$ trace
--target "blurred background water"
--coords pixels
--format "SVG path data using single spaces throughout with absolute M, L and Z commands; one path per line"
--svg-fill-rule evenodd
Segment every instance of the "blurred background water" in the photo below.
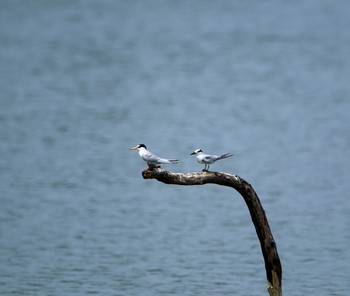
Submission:
M 130 147 L 144 142 L 152 152 L 164 157 L 181 158 L 181 164 L 167 168 L 177 172 L 199 171 L 203 168 L 189 155 L 196 147 L 215 154 L 230 152 L 236 156 L 214 164 L 211 169 L 240 175 L 254 186 L 266 211 L 283 266 L 283 287 L 285 295 L 350 295 L 350 227 L 349 177 L 350 169 L 350 70 L 350 5 L 348 1 L 222 1 L 92 1 L 34 1 L 2 0 L 0 4 L 0 88 L 0 295 L 267 295 L 265 270 L 259 243 L 245 204 L 237 192 L 219 186 L 177 187 L 141 179 L 141 171 L 147 166 Z

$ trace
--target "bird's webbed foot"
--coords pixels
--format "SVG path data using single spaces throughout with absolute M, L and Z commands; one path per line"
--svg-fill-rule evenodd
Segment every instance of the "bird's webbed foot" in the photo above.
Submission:
M 208 172 L 209 170 L 209 165 L 205 164 L 205 168 L 201 171 L 205 172 Z

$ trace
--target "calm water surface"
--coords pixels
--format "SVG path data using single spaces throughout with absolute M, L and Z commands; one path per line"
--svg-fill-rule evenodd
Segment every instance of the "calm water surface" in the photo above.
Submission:
M 0 2 L 0 63 L 1 67 L 0 92 L 0 295 L 21 295 L 267 295 L 264 265 L 259 244 L 245 204 L 237 192 L 217 186 L 179 187 L 143 180 L 140 174 L 146 165 L 130 147 L 142 142 L 160 156 L 182 159 L 181 165 L 166 167 L 178 172 L 199 171 L 203 168 L 189 155 L 196 147 L 211 153 L 235 153 L 234 157 L 214 164 L 211 169 L 240 175 L 254 186 L 266 211 L 282 262 L 284 295 L 349 295 L 350 225 L 349 179 L 350 171 L 350 58 L 350 4 L 346 1 L 224 1 L 5 1 Z

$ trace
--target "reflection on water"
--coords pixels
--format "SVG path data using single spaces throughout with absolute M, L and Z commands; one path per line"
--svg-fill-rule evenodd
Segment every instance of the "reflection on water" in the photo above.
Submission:
M 0 219 L 0 293 L 6 295 L 162 295 L 245 295 L 248 287 L 252 296 L 266 293 L 264 264 L 256 235 L 245 205 L 238 193 L 217 186 L 179 187 L 143 180 L 140 174 L 145 164 L 129 147 L 144 142 L 155 154 L 182 159 L 180 165 L 166 167 L 177 172 L 198 171 L 203 168 L 189 155 L 196 147 L 215 154 L 230 152 L 236 155 L 226 161 L 216 163 L 211 169 L 240 175 L 254 186 L 267 213 L 283 265 L 284 294 L 348 295 L 350 288 L 347 278 L 350 236 L 348 225 L 350 206 L 347 198 L 349 169 L 349 62 L 347 50 L 350 38 L 349 31 L 348 5 L 340 2 L 335 6 L 323 0 L 284 4 L 274 1 L 261 3 L 191 2 L 140 2 L 86 1 L 79 3 L 34 1 L 22 4 L 6 0 L 2 4 L 0 38 L 2 72 L 0 122 L 0 196 L 1 200 Z M 332 285 L 328 285 L 328 274 L 332 274 Z

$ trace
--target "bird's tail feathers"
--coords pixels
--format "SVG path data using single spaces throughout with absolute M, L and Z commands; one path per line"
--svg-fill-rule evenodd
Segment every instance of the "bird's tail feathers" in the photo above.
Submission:
M 173 163 L 171 164 L 176 164 L 180 163 L 180 160 L 174 159 L 169 159 L 169 162 Z
M 227 158 L 233 156 L 233 154 L 229 153 L 227 153 L 222 155 L 218 158 L 221 159 Z

